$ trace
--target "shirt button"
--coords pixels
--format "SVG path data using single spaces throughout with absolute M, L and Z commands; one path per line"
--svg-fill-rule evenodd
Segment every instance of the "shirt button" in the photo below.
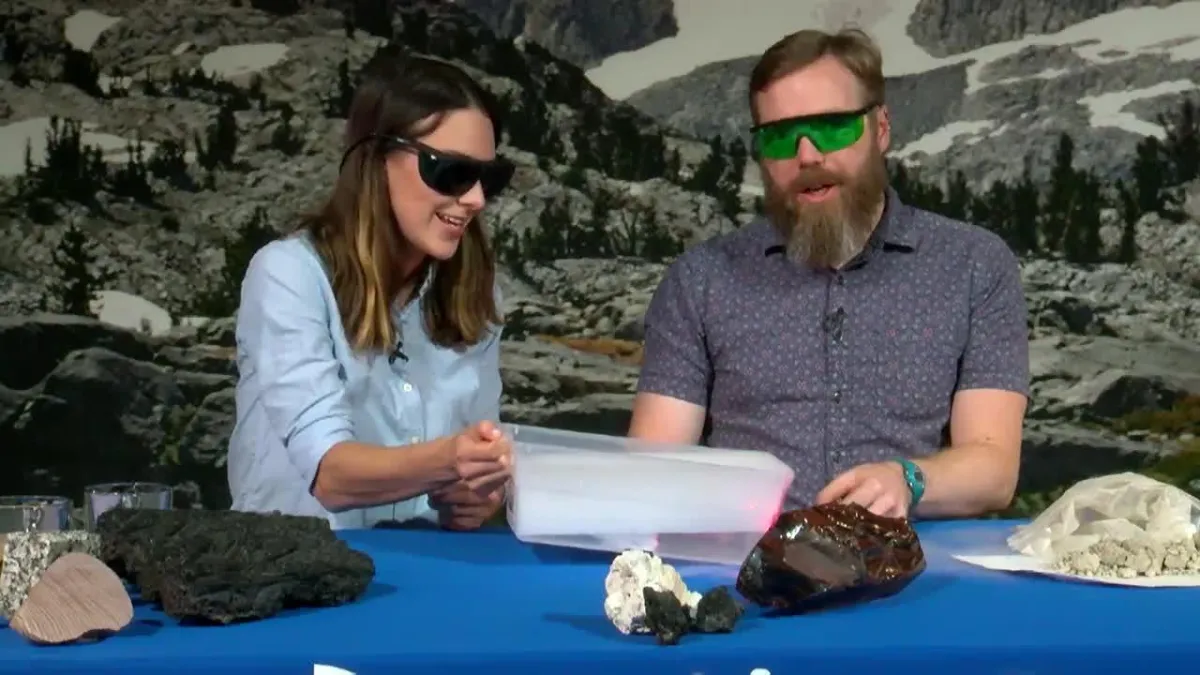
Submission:
M 836 403 L 840 403 L 842 396 L 840 389 L 833 392 L 833 401 Z
M 411 384 L 407 383 L 405 383 L 402 388 L 404 392 L 411 392 L 413 388 Z
M 840 274 L 839 273 L 836 277 L 836 284 L 839 286 L 844 286 L 845 280 L 844 276 Z

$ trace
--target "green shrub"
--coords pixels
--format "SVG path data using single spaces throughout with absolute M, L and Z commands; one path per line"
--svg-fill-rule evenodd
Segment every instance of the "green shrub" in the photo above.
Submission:
M 1142 472 L 1146 475 L 1157 480 L 1174 485 L 1195 495 L 1199 491 L 1192 487 L 1193 483 L 1200 483 L 1200 438 L 1186 443 L 1178 453 L 1161 459 Z
M 1192 395 L 1181 398 L 1170 410 L 1156 410 L 1136 411 L 1116 420 L 1113 425 L 1114 430 L 1124 433 L 1132 431 L 1145 431 L 1170 436 L 1176 436 L 1186 433 L 1200 434 L 1200 395 Z

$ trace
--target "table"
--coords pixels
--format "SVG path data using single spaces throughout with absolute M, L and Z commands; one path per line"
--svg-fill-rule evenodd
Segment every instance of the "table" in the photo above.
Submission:
M 350 531 L 342 535 L 351 545 L 372 555 L 378 567 L 376 581 L 359 603 L 335 608 L 290 612 L 268 620 L 231 626 L 181 628 L 146 606 L 138 606 L 136 624 L 101 643 L 35 648 L 7 629 L 0 629 L 0 673 L 87 674 L 122 673 L 300 675 L 314 672 L 314 663 L 336 666 L 357 674 L 618 675 L 775 675 L 844 673 L 1014 675 L 1134 672 L 1195 673 L 1200 659 L 1200 633 L 1194 628 L 1200 608 L 1200 589 L 1133 589 L 1062 582 L 977 569 L 949 558 L 951 553 L 998 553 L 1012 521 L 923 522 L 918 528 L 929 559 L 929 569 L 901 594 L 865 605 L 815 615 L 767 619 L 749 612 L 732 635 L 688 635 L 678 647 L 658 647 L 651 636 L 621 636 L 602 616 L 603 577 L 611 555 L 527 546 L 506 532 Z M 680 564 L 688 584 L 701 590 L 732 581 L 733 568 Z

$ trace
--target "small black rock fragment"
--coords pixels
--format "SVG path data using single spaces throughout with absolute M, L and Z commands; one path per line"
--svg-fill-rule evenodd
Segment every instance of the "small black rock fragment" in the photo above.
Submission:
M 688 610 L 671 591 L 660 591 L 650 586 L 645 586 L 643 592 L 646 612 L 645 617 L 645 625 L 657 638 L 660 645 L 676 645 L 689 630 L 691 624 Z
M 730 593 L 728 587 L 720 586 L 710 590 L 702 596 L 698 604 L 693 628 L 696 632 L 707 633 L 730 633 L 743 613 L 743 609 Z
M 136 585 L 142 600 L 159 604 L 169 617 L 215 624 L 266 618 L 286 608 L 332 606 L 351 602 L 363 594 L 375 574 L 374 563 L 368 555 L 352 549 L 336 536 L 324 518 L 228 511 L 115 509 L 102 513 L 96 528 L 101 540 L 101 559 L 122 577 Z

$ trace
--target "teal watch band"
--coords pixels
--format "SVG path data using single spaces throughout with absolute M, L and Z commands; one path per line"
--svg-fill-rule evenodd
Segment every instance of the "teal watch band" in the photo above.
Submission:
M 913 462 L 904 458 L 897 458 L 895 461 L 902 467 L 904 478 L 910 492 L 911 497 L 910 508 L 915 506 L 920 502 L 925 490 L 925 477 L 923 471 Z

